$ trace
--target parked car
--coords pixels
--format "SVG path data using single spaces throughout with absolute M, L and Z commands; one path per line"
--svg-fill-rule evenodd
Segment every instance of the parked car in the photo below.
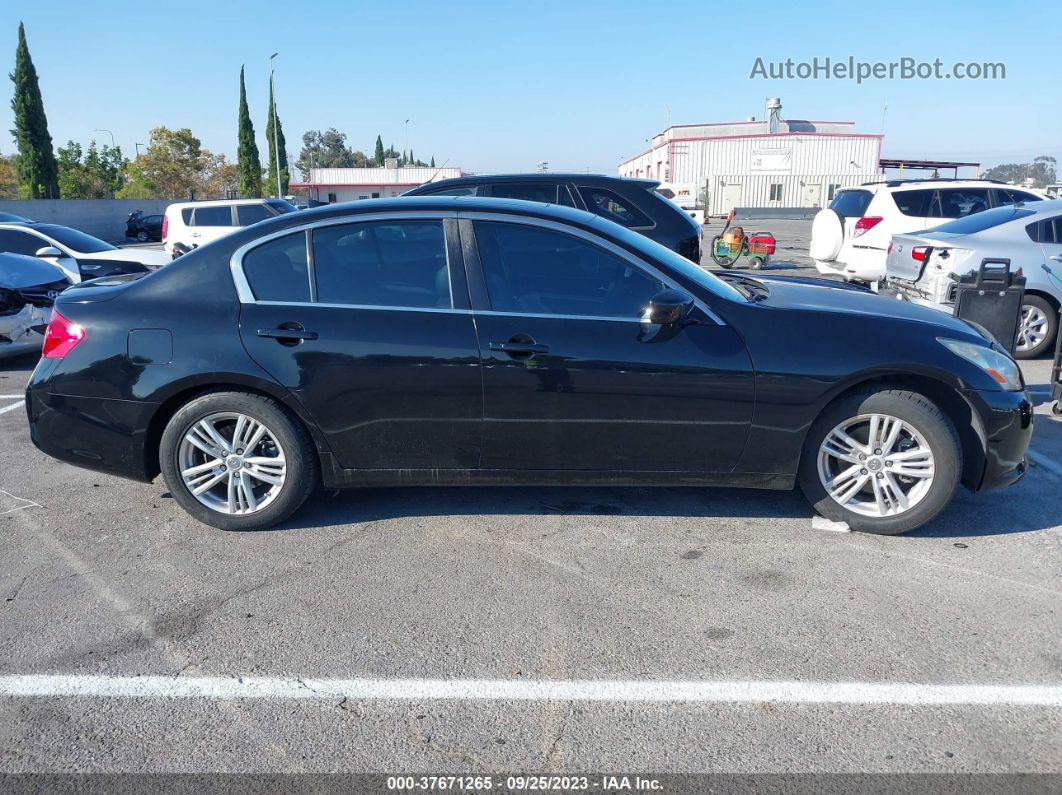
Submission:
M 160 251 L 136 248 L 120 249 L 110 244 L 72 228 L 53 224 L 31 223 L 0 223 L 0 251 L 38 257 L 56 265 L 63 270 L 71 282 L 111 275 L 141 272 L 167 264 L 170 258 Z
M 162 233 L 163 215 L 145 215 L 138 209 L 129 215 L 125 234 L 126 238 L 132 238 L 141 242 L 162 241 Z
M 174 203 L 167 206 L 162 223 L 161 236 L 166 252 L 172 257 L 174 253 L 174 246 L 179 245 L 186 249 L 191 249 L 220 238 L 240 228 L 298 210 L 295 206 L 282 199 L 245 199 Z
M 819 211 L 813 220 L 810 255 L 820 273 L 842 277 L 846 280 L 874 284 L 884 279 L 887 248 L 893 235 L 922 230 L 995 207 L 1021 202 L 1034 202 L 1044 198 L 1034 193 L 990 180 L 925 179 L 921 180 L 894 180 L 866 183 L 860 187 L 839 190 L 826 209 Z
M 593 214 L 554 205 L 496 199 L 420 197 L 362 201 L 280 216 L 197 249 L 150 275 L 97 280 L 72 287 L 60 296 L 27 395 L 31 438 L 43 452 L 70 463 L 148 482 L 161 472 L 175 500 L 198 520 L 225 529 L 256 529 L 279 523 L 302 505 L 318 482 L 328 487 L 461 484 L 722 485 L 788 489 L 798 482 L 817 510 L 858 530 L 892 534 L 917 527 L 944 510 L 960 481 L 973 491 L 1007 485 L 1024 475 L 1033 414 L 1017 364 L 975 327 L 952 316 L 838 283 L 734 274 L 719 278 L 658 243 Z
M 34 223 L 29 219 L 12 213 L 0 212 L 0 223 L 6 222 L 17 223 Z
M 1017 358 L 1033 358 L 1053 350 L 1058 329 L 1059 308 L 1062 303 L 1062 200 L 1047 200 L 1030 204 L 995 208 L 971 217 L 959 219 L 924 232 L 894 236 L 887 259 L 887 280 L 889 288 L 907 300 L 947 312 L 954 312 L 957 290 L 956 276 L 978 269 L 984 258 L 1010 260 L 1013 269 L 1021 268 L 1026 278 L 1026 291 L 1022 306 L 1015 352 Z
M 483 196 L 544 202 L 586 210 L 641 234 L 676 251 L 696 263 L 700 262 L 700 224 L 679 206 L 655 192 L 660 182 L 654 180 L 611 177 L 600 175 L 553 173 L 468 176 L 427 183 L 407 192 L 407 196 L 427 195 L 440 196 Z
M 56 266 L 34 257 L 8 253 L 0 253 L 0 358 L 32 352 L 40 353 L 44 338 L 43 334 L 50 319 L 52 305 L 60 293 L 71 285 L 63 271 Z

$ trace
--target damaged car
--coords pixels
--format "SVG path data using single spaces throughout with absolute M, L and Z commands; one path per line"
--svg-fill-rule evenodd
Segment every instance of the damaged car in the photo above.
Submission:
M 71 283 L 60 268 L 34 257 L 0 252 L 0 358 L 32 352 L 40 352 L 43 341 L 43 335 L 50 320 L 54 301 Z

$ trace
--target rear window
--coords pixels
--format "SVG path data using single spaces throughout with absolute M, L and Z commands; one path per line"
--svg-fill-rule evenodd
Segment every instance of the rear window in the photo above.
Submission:
M 227 205 L 223 206 L 198 207 L 194 209 L 193 222 L 193 226 L 218 226 L 231 227 L 233 224 L 231 214 L 231 206 Z
M 1035 211 L 1007 206 L 976 213 L 935 227 L 933 231 L 941 232 L 958 235 L 970 234 L 986 230 L 1014 220 L 1018 220 L 1033 215 Z
M 591 212 L 628 228 L 639 228 L 650 227 L 654 225 L 651 219 L 631 202 L 610 190 L 599 187 L 579 187 L 578 189 L 587 207 Z
M 913 190 L 896 191 L 892 193 L 892 197 L 898 209 L 903 215 L 911 217 L 928 217 L 931 213 L 930 208 L 935 191 L 931 189 Z
M 874 196 L 870 191 L 860 190 L 845 190 L 837 193 L 829 204 L 829 209 L 834 210 L 843 217 L 862 217 Z

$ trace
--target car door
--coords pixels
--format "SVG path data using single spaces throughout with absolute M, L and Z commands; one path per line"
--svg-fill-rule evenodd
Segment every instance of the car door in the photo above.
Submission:
M 454 222 L 439 214 L 358 216 L 276 235 L 242 248 L 234 257 L 241 302 L 240 333 L 247 351 L 258 364 L 296 396 L 325 436 L 340 466 L 346 469 L 456 469 L 478 467 L 482 402 L 477 339 L 467 294 Z
M 641 322 L 642 311 L 656 293 L 671 284 L 665 276 L 619 248 L 588 232 L 533 219 L 501 220 L 489 215 L 461 212 L 461 229 L 480 343 L 484 406 L 483 467 L 487 469 L 617 471 L 627 472 L 730 471 L 740 457 L 749 429 L 753 405 L 753 367 L 743 343 L 732 329 L 696 308 L 699 325 L 660 327 Z
M 1034 235 L 1042 250 L 1046 265 L 1050 272 L 1051 287 L 1056 295 L 1062 295 L 1062 216 L 1042 220 L 1036 225 Z M 1029 281 L 1038 276 L 1033 268 L 1033 273 Z

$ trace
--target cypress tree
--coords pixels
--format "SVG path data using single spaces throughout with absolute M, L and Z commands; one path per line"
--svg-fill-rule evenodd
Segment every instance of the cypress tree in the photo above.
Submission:
M 290 178 L 287 162 L 286 144 L 282 125 L 276 112 L 273 85 L 271 79 L 269 95 L 269 113 L 266 128 L 266 141 L 269 154 L 269 163 L 268 182 L 264 187 L 267 193 L 276 189 L 277 181 L 277 161 L 281 164 L 280 171 L 282 196 L 287 194 Z M 274 118 L 276 122 L 276 142 L 274 142 Z
M 17 141 L 18 153 L 16 163 L 17 176 L 21 193 L 29 198 L 59 198 L 58 170 L 38 82 L 38 77 L 28 50 L 23 24 L 20 21 L 14 73 L 10 75 L 15 87 L 12 103 L 16 128 L 10 132 Z
M 434 156 L 432 156 L 431 159 L 430 163 L 430 167 L 434 168 L 436 165 Z
M 384 164 L 385 154 L 381 136 L 378 135 L 375 146 L 374 159 L 375 165 L 381 168 Z
M 416 166 L 417 162 L 414 156 L 412 148 L 409 152 L 409 164 L 412 166 Z
M 241 66 L 238 123 L 237 175 L 240 198 L 260 198 L 262 193 L 261 176 L 262 172 L 258 149 L 256 144 L 253 125 L 251 121 L 246 99 L 244 70 Z

